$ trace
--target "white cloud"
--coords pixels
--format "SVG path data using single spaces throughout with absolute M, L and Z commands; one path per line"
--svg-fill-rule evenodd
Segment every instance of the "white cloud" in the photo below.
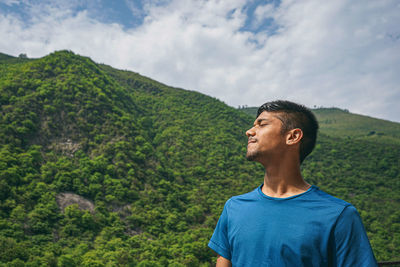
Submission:
M 133 70 L 170 85 L 198 91 L 217 97 L 231 105 L 259 105 L 268 100 L 279 98 L 292 100 L 309 105 L 337 106 L 368 115 L 400 121 L 400 76 L 397 71 L 400 67 L 400 19 L 399 15 L 400 7 L 396 0 L 378 1 L 348 1 L 342 0 L 323 2 L 315 0 L 300 1 L 284 0 L 278 8 L 267 5 L 258 7 L 253 14 L 253 25 L 258 26 L 270 17 L 279 28 L 274 34 L 245 32 L 240 30 L 245 24 L 247 17 L 244 7 L 247 1 L 195 1 L 173 0 L 143 2 L 146 15 L 143 25 L 127 30 L 117 24 L 105 24 L 91 18 L 85 11 L 74 13 L 69 6 L 49 5 L 35 6 L 32 22 L 27 23 L 12 14 L 0 15 L 0 51 L 16 55 L 26 53 L 31 57 L 40 57 L 55 50 L 68 49 L 91 57 L 96 61 L 106 63 L 116 67 Z
M 0 3 L 2 3 L 9 6 L 13 5 L 17 5 L 22 1 L 20 0 L 0 0 Z

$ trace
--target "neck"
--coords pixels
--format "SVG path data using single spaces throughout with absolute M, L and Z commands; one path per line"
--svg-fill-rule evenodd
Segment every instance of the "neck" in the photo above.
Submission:
M 301 174 L 300 167 L 300 163 L 298 160 L 293 161 L 293 158 L 286 160 L 283 157 L 276 162 L 272 162 L 269 164 L 263 164 L 265 168 L 264 184 L 262 188 L 262 192 L 266 195 L 271 197 L 275 197 L 282 198 L 288 197 L 302 193 L 308 190 L 311 185 L 305 182 Z

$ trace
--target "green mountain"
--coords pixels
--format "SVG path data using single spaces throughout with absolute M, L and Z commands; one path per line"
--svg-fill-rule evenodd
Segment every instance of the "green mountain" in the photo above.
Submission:
M 6 54 L 0 53 L 0 60 L 6 60 L 4 61 L 9 60 L 10 60 L 14 58 L 14 57 L 11 56 Z
M 244 133 L 252 125 L 254 117 L 228 106 L 216 99 L 196 92 L 170 87 L 132 72 L 117 70 L 105 65 L 96 64 L 88 58 L 66 51 L 60 51 L 39 59 L 24 59 L 0 56 L 0 266 L 48 266 L 209 266 L 215 259 L 214 253 L 206 246 L 226 200 L 231 196 L 250 191 L 263 182 L 263 170 L 260 166 L 245 159 L 247 139 Z M 307 180 L 324 190 L 354 204 L 360 212 L 378 260 L 396 260 L 400 254 L 400 212 L 398 208 L 400 200 L 400 145 L 396 143 L 370 141 L 329 136 L 321 133 L 316 149 L 304 163 L 303 174 Z
M 31 60 L 27 58 L 26 54 L 22 54 L 18 57 L 14 57 L 3 53 L 0 53 L 0 63 L 5 62 L 3 63 L 11 64 L 9 63 L 25 62 Z
M 337 108 L 316 108 L 312 110 L 318 119 L 320 126 L 320 132 L 327 136 L 343 138 L 348 138 L 368 141 L 391 144 L 395 143 L 400 145 L 400 123 L 393 122 L 362 115 L 350 113 L 348 110 L 344 110 Z M 254 117 L 257 113 L 257 107 L 247 107 L 238 109 Z

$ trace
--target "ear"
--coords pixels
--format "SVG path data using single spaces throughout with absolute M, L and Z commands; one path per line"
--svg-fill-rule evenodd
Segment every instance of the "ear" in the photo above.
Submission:
M 301 129 L 297 128 L 296 128 L 289 131 L 288 132 L 286 136 L 286 144 L 289 145 L 294 145 L 300 143 L 301 140 L 303 136 L 303 131 Z

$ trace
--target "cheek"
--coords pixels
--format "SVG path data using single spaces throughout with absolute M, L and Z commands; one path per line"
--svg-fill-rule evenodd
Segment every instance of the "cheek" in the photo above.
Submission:
M 281 143 L 282 139 L 277 135 L 269 133 L 267 133 L 259 137 L 258 141 L 260 146 L 263 147 L 273 147 L 277 146 Z

